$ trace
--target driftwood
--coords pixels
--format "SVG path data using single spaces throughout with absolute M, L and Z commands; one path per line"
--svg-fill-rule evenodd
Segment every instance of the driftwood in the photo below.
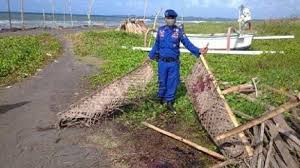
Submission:
M 143 125 L 156 131 L 167 136 L 177 140 L 186 144 L 194 148 L 211 156 L 220 160 L 225 160 L 226 158 L 222 155 L 218 153 L 208 149 L 188 140 L 178 136 L 174 134 L 161 129 L 150 124 L 146 122 L 142 122 Z
M 136 19 L 130 18 L 128 19 L 123 23 L 119 26 L 118 30 L 125 31 L 131 33 L 142 34 L 146 33 L 148 29 L 146 25 L 142 19 Z

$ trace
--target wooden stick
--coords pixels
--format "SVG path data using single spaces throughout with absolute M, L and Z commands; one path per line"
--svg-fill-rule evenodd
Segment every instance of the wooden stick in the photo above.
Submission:
M 266 159 L 265 163 L 264 168 L 268 168 L 269 167 L 269 163 L 271 158 L 271 155 L 273 147 L 273 139 L 271 138 L 269 145 L 269 149 L 268 150 Z
M 238 162 L 237 161 L 233 159 L 228 159 L 230 160 L 226 160 L 226 161 L 215 165 L 210 168 L 223 168 L 230 165 L 237 164 Z
M 257 168 L 262 168 L 263 166 L 262 167 L 263 148 L 263 142 L 264 134 L 265 124 L 263 123 L 262 122 L 260 131 L 260 135 L 259 144 L 260 142 L 258 149 L 259 147 L 258 151 L 259 150 L 258 152 L 259 154 Z
M 222 95 L 223 94 L 225 95 L 230 93 L 243 92 L 241 93 L 245 92 L 248 93 L 256 91 L 255 90 L 255 89 L 252 84 L 244 84 L 242 85 L 234 86 L 222 91 Z
M 285 104 L 270 112 L 263 115 L 262 116 L 252 120 L 248 122 L 247 123 L 237 127 L 225 133 L 220 135 L 215 138 L 217 140 L 221 140 L 231 136 L 235 135 L 248 129 L 252 127 L 262 123 L 272 118 L 276 117 L 276 116 L 285 112 L 300 105 L 300 103 L 299 101 L 295 102 L 294 101 L 290 101 Z
M 163 130 L 150 124 L 146 122 L 142 122 L 142 124 L 149 128 L 150 128 L 162 134 L 166 135 L 170 137 L 186 144 L 192 147 L 193 147 L 198 150 L 207 154 L 216 158 L 220 160 L 225 160 L 226 158 L 222 155 L 218 153 L 201 146 L 198 145 L 190 141 L 176 135 L 169 132 Z
M 215 86 L 219 95 L 224 101 L 225 108 L 229 116 L 235 127 L 239 126 L 239 124 L 235 116 L 227 102 L 219 86 L 218 85 L 216 80 L 208 65 L 206 60 L 205 60 L 204 56 L 200 55 L 201 60 L 203 64 L 207 70 L 209 75 L 212 77 L 214 86 Z M 245 146 L 246 151 L 247 153 L 250 157 L 253 156 L 253 150 L 249 144 L 248 140 L 245 135 L 245 134 L 240 132 L 239 135 L 240 139 L 241 137 L 242 142 Z

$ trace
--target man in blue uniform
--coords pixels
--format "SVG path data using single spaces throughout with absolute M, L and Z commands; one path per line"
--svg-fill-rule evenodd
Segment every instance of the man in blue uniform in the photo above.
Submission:
M 165 101 L 167 104 L 167 108 L 170 112 L 177 113 L 173 105 L 175 101 L 175 96 L 177 88 L 180 82 L 180 64 L 179 60 L 180 52 L 179 47 L 180 49 L 180 42 L 182 42 L 185 47 L 194 55 L 198 58 L 202 52 L 204 56 L 207 52 L 207 48 L 200 49 L 193 45 L 187 37 L 182 29 L 175 25 L 177 16 L 177 13 L 173 10 L 165 10 L 165 19 L 166 25 L 159 28 L 157 34 L 156 40 L 154 45 L 152 49 L 149 54 L 149 58 L 153 60 L 158 60 L 158 77 L 159 83 L 158 98 L 162 105 Z

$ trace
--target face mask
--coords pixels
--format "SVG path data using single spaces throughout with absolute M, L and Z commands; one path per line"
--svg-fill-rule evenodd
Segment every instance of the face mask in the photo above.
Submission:
M 174 19 L 167 19 L 166 17 L 165 21 L 168 26 L 174 26 L 176 22 L 176 21 L 175 17 Z

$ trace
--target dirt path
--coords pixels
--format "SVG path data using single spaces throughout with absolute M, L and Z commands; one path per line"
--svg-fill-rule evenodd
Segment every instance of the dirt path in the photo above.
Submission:
M 55 130 L 43 131 L 38 131 L 35 127 L 44 127 L 56 122 L 56 113 L 70 105 L 74 101 L 85 95 L 87 89 L 83 77 L 95 72 L 95 67 L 79 62 L 75 59 L 71 50 L 71 43 L 63 35 L 77 31 L 75 29 L 70 31 L 47 31 L 60 39 L 64 46 L 64 50 L 63 55 L 54 62 L 47 66 L 40 72 L 36 75 L 20 83 L 16 84 L 11 88 L 0 88 L 0 163 L 2 168 L 41 168 L 43 167 L 52 168 L 73 167 L 71 168 L 92 167 L 111 167 L 105 156 L 97 149 L 81 145 L 90 130 L 86 129 L 70 129 L 59 131 Z M 10 33 L 0 34 L 1 36 L 24 34 L 37 34 L 43 32 L 43 30 L 36 30 L 32 31 Z

